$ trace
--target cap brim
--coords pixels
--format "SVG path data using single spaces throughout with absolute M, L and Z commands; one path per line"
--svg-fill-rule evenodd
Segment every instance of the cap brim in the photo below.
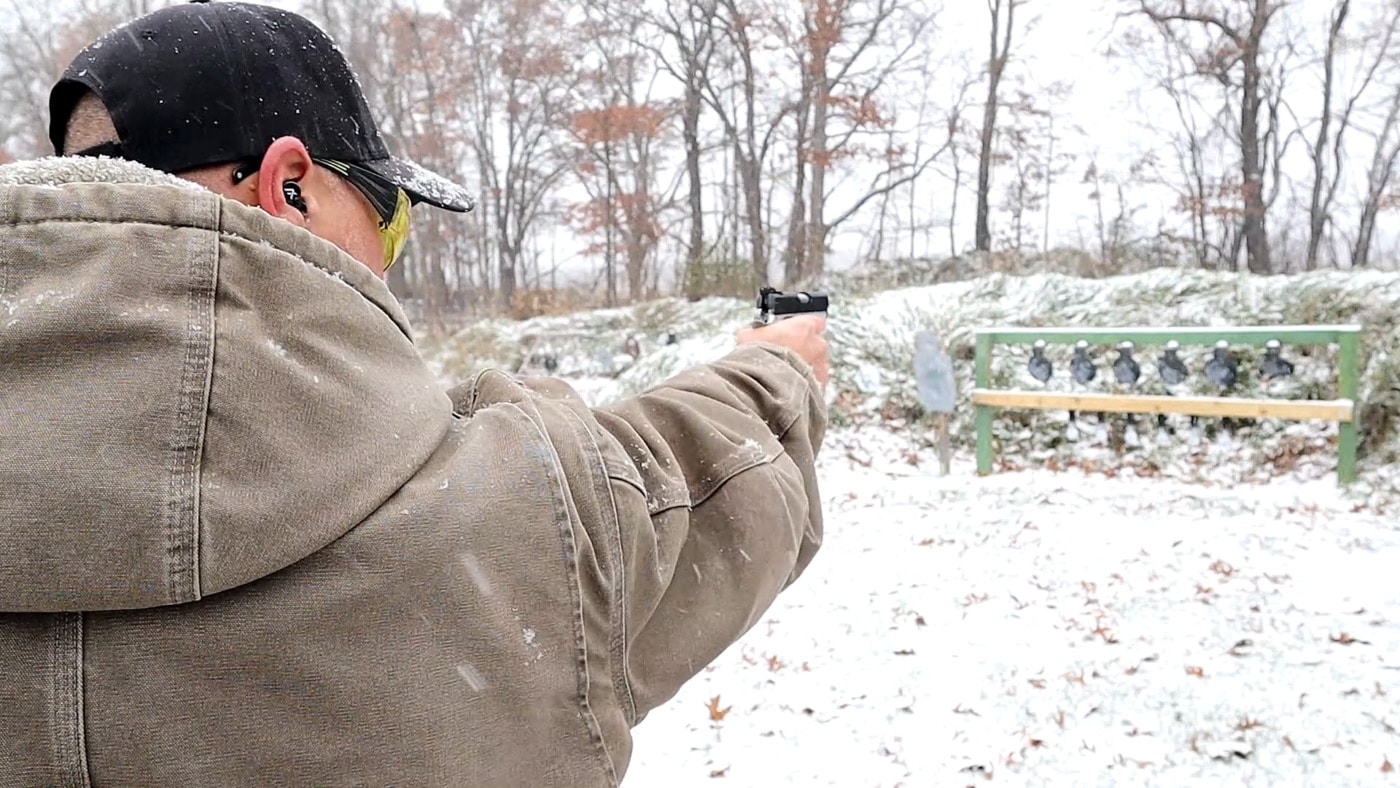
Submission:
M 469 191 L 444 177 L 408 160 L 400 158 L 391 158 L 383 160 L 359 162 L 359 164 L 376 172 L 406 191 L 415 202 L 427 203 L 444 209 L 463 213 L 473 211 L 477 200 Z

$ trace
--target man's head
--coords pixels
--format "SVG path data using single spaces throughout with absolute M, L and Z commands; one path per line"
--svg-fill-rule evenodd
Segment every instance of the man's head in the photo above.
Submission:
M 79 54 L 51 93 L 50 138 L 58 155 L 105 155 L 129 159 L 194 181 L 228 198 L 259 207 L 327 239 L 381 275 L 403 247 L 410 205 L 421 201 L 455 211 L 471 211 L 474 201 L 464 189 L 406 160 L 389 157 L 352 70 L 334 43 L 316 26 L 296 14 L 251 4 L 197 2 L 160 10 L 110 32 Z

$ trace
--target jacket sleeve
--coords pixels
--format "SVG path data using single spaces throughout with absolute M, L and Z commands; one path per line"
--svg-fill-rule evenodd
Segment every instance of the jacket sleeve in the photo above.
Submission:
M 636 397 L 602 408 L 588 409 L 562 381 L 542 379 L 526 383 L 538 396 L 568 408 L 571 419 L 589 435 L 598 461 L 587 463 L 561 458 L 577 513 L 601 580 L 583 582 L 585 597 L 609 610 L 615 681 L 631 725 L 662 703 L 755 624 L 779 594 L 805 570 L 822 541 L 822 517 L 814 463 L 828 419 L 823 393 L 805 362 L 786 349 L 761 344 L 742 346 L 718 362 L 691 369 Z M 584 467 L 590 476 L 606 476 L 606 496 L 589 492 L 600 479 L 584 479 Z M 557 451 L 570 453 L 566 442 L 550 429 Z

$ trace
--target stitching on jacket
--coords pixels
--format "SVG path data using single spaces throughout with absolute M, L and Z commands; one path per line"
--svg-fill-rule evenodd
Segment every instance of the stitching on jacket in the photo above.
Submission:
M 605 524 L 609 529 L 609 537 L 615 539 L 617 575 L 613 584 L 611 605 L 616 617 L 614 624 L 616 628 L 610 646 L 613 664 L 612 669 L 613 682 L 625 704 L 624 710 L 629 726 L 636 724 L 636 701 L 627 673 L 629 637 L 626 600 L 627 596 L 627 566 L 619 512 L 610 481 L 611 476 L 596 437 L 576 412 L 565 406 L 562 411 L 574 424 L 576 430 L 585 441 L 585 448 L 590 450 L 589 457 L 596 493 L 603 492 L 602 505 L 604 513 L 610 515 L 611 521 Z M 597 485 L 596 480 L 602 480 L 603 484 Z
M 0 257 L 0 296 L 6 295 L 8 284 L 8 274 L 10 266 L 6 262 L 8 258 Z
M 76 761 L 74 766 L 81 788 L 91 788 L 92 783 L 87 748 L 86 736 L 85 697 L 85 657 L 84 653 L 85 627 L 85 613 L 77 613 L 72 616 L 72 632 L 74 639 L 74 655 L 75 659 L 74 672 L 74 700 L 73 707 L 75 734 L 74 744 Z
M 167 591 L 172 602 L 179 603 L 199 599 L 201 595 L 198 554 L 199 484 L 203 437 L 207 414 L 216 328 L 214 324 L 219 252 L 216 243 L 207 252 L 191 255 L 187 262 L 185 273 L 187 278 L 185 351 L 182 367 L 174 429 L 170 437 L 169 492 L 165 515 L 167 575 Z
M 66 778 L 65 782 L 83 788 L 92 788 L 86 749 L 83 703 L 83 613 L 52 615 L 52 632 L 49 668 L 51 685 L 50 728 L 53 759 L 52 768 Z
M 600 754 L 612 786 L 620 785 L 615 765 L 604 740 L 601 725 L 589 701 L 590 686 L 578 552 L 573 532 L 574 524 L 565 500 L 566 479 L 559 459 L 545 427 L 525 408 L 517 402 L 501 401 L 492 404 L 515 410 L 533 430 L 536 436 L 549 450 L 550 462 L 543 464 L 545 473 L 549 478 L 554 496 L 555 514 L 560 520 L 559 534 L 562 554 L 569 580 L 566 584 L 573 601 L 573 620 L 575 657 L 580 707 L 592 740 Z

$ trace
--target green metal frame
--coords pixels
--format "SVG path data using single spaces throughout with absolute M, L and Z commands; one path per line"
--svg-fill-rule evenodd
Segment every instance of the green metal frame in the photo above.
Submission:
M 1048 344 L 1073 344 L 1081 340 L 1100 345 L 1131 341 L 1138 345 L 1160 345 L 1172 340 L 1184 345 L 1212 345 L 1222 340 L 1239 345 L 1262 346 L 1272 339 L 1287 345 L 1337 345 L 1339 349 L 1339 397 L 1356 403 L 1360 371 L 1360 325 L 1321 325 L 1315 326 L 1067 328 L 998 327 L 976 330 L 975 386 L 980 389 L 991 389 L 991 352 L 995 344 L 1030 344 L 1042 339 Z M 1339 422 L 1338 476 L 1340 484 L 1347 485 L 1355 481 L 1358 440 L 1356 419 L 1349 422 Z M 975 414 L 978 474 L 984 475 L 991 473 L 994 457 L 992 437 L 993 406 L 977 405 Z

